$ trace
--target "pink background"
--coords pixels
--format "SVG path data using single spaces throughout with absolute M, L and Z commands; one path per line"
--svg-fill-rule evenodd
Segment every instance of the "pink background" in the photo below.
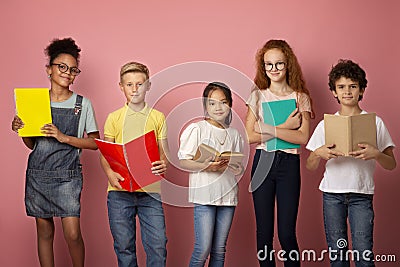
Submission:
M 115 0 L 104 4 L 100 1 L 44 1 L 2 0 L 0 15 L 1 50 L 0 79 L 0 94 L 2 151 L 1 156 L 2 177 L 0 209 L 0 266 L 38 266 L 34 218 L 26 217 L 23 199 L 24 193 L 24 174 L 28 153 L 21 141 L 9 128 L 14 112 L 13 87 L 49 87 L 44 67 L 46 62 L 43 50 L 54 37 L 73 36 L 82 49 L 81 68 L 83 72 L 71 89 L 90 98 L 95 108 L 99 125 L 102 130 L 107 113 L 123 105 L 124 98 L 118 87 L 119 67 L 132 59 L 147 64 L 154 75 L 174 65 L 192 61 L 210 61 L 224 64 L 238 70 L 251 80 L 255 74 L 254 54 L 270 38 L 285 38 L 295 51 L 301 64 L 314 101 L 316 117 L 312 124 L 312 130 L 325 113 L 336 112 L 338 105 L 327 88 L 327 75 L 331 67 L 340 58 L 350 58 L 359 63 L 366 70 L 369 83 L 361 106 L 376 113 L 383 118 L 396 144 L 400 145 L 398 116 L 395 112 L 400 95 L 397 82 L 400 54 L 398 47 L 400 36 L 398 29 L 400 4 L 396 0 L 376 1 L 354 0 L 320 1 L 314 0 L 292 1 L 192 1 L 141 1 Z M 98 151 L 85 151 L 82 156 L 85 178 L 82 200 L 82 229 L 86 246 L 86 266 L 117 266 L 106 212 L 106 180 L 98 161 Z M 391 172 L 378 167 L 376 173 L 375 218 L 375 253 L 400 257 L 399 238 L 399 168 Z M 255 243 L 255 225 L 251 195 L 248 191 L 250 167 L 240 182 L 240 203 L 237 209 L 227 247 L 226 266 L 257 266 Z M 298 223 L 298 236 L 301 249 L 313 249 L 319 252 L 326 247 L 322 220 L 321 193 L 317 190 L 323 169 L 310 173 L 303 166 L 308 153 L 304 150 L 302 166 L 302 192 Z M 193 243 L 192 208 L 165 205 L 168 241 L 168 266 L 187 266 Z M 170 88 L 153 88 L 148 99 L 152 105 L 162 94 L 171 93 L 159 101 L 157 107 L 168 115 L 177 103 L 200 96 L 203 85 L 180 87 L 170 92 Z M 71 265 L 59 222 L 56 218 L 55 256 L 58 267 Z M 251 87 L 241 88 L 235 87 L 234 107 L 240 118 L 244 120 L 246 108 L 240 98 L 247 98 Z M 177 184 L 187 185 L 187 175 L 173 167 L 167 178 Z M 186 121 L 173 120 L 169 129 L 180 129 Z M 138 241 L 140 263 L 145 264 L 143 250 Z M 172 150 L 176 147 L 177 137 L 170 134 Z M 320 262 L 306 262 L 303 266 L 321 266 Z M 398 266 L 394 263 L 386 263 L 381 266 Z M 399 160 L 399 152 L 395 148 L 395 154 Z M 239 118 L 235 118 L 236 124 L 240 124 Z

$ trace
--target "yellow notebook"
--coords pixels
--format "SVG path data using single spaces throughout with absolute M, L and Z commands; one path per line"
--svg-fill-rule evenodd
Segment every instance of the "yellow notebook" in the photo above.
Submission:
M 16 110 L 17 114 L 21 119 L 24 123 L 24 127 L 18 130 L 19 136 L 24 137 L 40 136 L 44 136 L 40 130 L 44 125 L 52 122 L 50 101 L 49 90 L 48 88 L 15 88 L 14 92 L 15 96 Z

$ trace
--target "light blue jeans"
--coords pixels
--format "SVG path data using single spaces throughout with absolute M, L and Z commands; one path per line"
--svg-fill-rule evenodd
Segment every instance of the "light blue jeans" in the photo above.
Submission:
M 137 267 L 136 244 L 136 214 L 139 219 L 143 246 L 146 253 L 146 267 L 163 267 L 166 263 L 166 246 L 167 240 L 166 236 L 164 214 L 159 194 L 153 193 L 135 192 L 109 191 L 107 201 L 110 229 L 114 240 L 114 249 L 118 259 L 118 267 Z
M 331 267 L 350 267 L 350 261 L 354 261 L 356 267 L 374 266 L 374 256 L 372 251 L 373 247 L 373 230 L 374 222 L 373 199 L 373 195 L 352 193 L 323 193 L 323 211 L 326 237 L 329 251 Z M 348 248 L 347 223 L 347 219 L 349 220 L 351 233 L 352 245 L 351 252 Z
M 220 267 L 224 266 L 227 239 L 230 230 L 235 209 L 235 206 L 224 206 L 202 205 L 197 205 L 196 203 L 194 210 L 194 220 L 195 242 L 194 247 L 189 266 L 192 267 L 204 266 L 208 256 L 210 254 L 209 267 Z

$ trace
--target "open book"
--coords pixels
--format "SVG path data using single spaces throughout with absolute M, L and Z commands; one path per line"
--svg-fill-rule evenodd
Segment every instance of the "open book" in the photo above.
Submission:
M 237 152 L 226 151 L 222 152 L 221 153 L 212 147 L 203 143 L 199 145 L 199 146 L 193 159 L 194 160 L 199 162 L 203 162 L 207 160 L 209 158 L 211 158 L 211 161 L 218 161 L 222 159 L 226 159 L 229 160 L 229 165 L 240 165 L 244 156 L 244 154 Z
M 122 188 L 130 192 L 132 192 L 151 184 L 161 180 L 162 176 L 153 174 L 151 170 L 152 162 L 160 160 L 160 157 L 157 143 L 154 131 L 151 131 L 125 144 L 121 144 L 104 141 L 99 139 L 94 139 L 100 151 L 110 165 L 111 169 L 115 172 L 119 173 L 124 179 L 124 181 L 120 181 Z
M 273 126 L 277 126 L 285 122 L 289 116 L 296 108 L 296 99 L 288 99 L 286 100 L 280 100 L 276 101 L 264 102 L 262 104 L 263 115 L 264 119 L 264 123 Z M 267 140 L 266 145 L 267 151 L 273 151 L 277 150 L 286 149 L 300 148 L 300 145 L 291 143 L 275 137 L 271 139 Z
M 52 123 L 51 109 L 49 92 L 49 88 L 15 88 L 14 92 L 16 108 L 16 112 L 18 116 L 24 123 L 24 127 L 18 130 L 19 136 L 23 137 L 44 136 L 40 129 L 46 124 Z
M 325 140 L 325 144 L 335 144 L 334 150 L 341 152 L 347 156 L 349 156 L 349 152 L 359 150 L 358 144 L 365 143 L 375 146 L 377 146 L 376 123 L 376 113 L 369 113 L 367 114 L 362 114 L 350 116 L 324 114 Z

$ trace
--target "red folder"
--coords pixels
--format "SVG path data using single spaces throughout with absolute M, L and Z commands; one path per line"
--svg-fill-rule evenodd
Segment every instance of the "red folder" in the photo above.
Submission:
M 122 188 L 130 192 L 133 192 L 146 186 L 161 180 L 162 176 L 153 174 L 151 170 L 152 162 L 160 160 L 159 150 L 154 131 L 151 131 L 125 144 L 121 144 L 109 142 L 95 138 L 95 141 L 100 151 L 107 161 L 113 171 L 119 173 L 124 179 L 124 181 L 120 181 Z

